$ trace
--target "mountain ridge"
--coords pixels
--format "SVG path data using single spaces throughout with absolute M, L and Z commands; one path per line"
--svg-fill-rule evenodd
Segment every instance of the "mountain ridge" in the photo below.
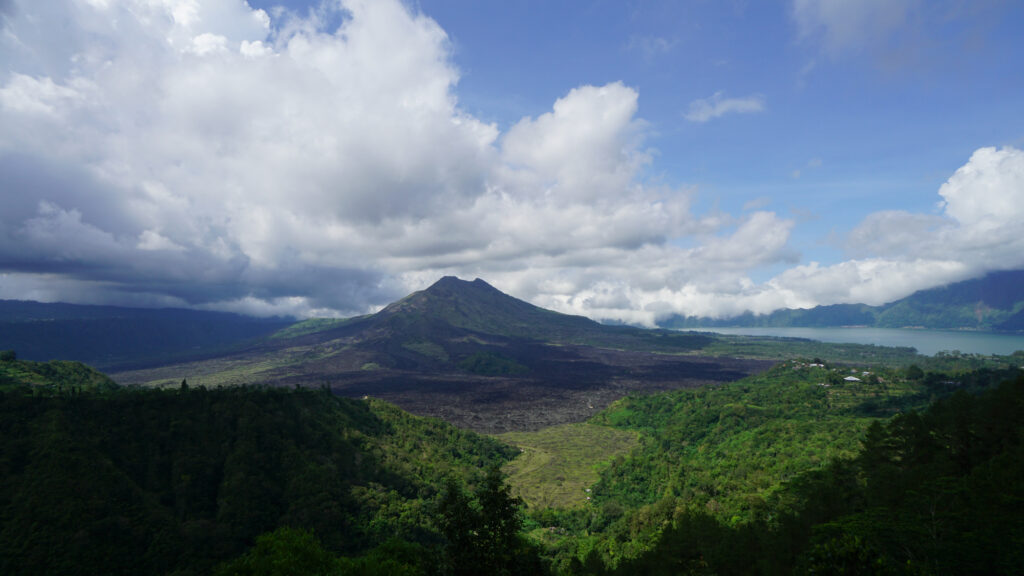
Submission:
M 251 317 L 233 313 L 171 308 L 147 308 L 8 300 L 0 300 L 0 349 L 15 349 L 20 357 L 27 360 L 46 361 L 54 359 L 80 361 L 104 370 L 114 370 L 204 357 L 223 352 L 253 339 L 265 336 L 293 323 L 293 319 Z
M 1024 332 L 1024 269 L 989 273 L 985 276 L 916 292 L 904 298 L 878 306 L 863 304 L 843 304 L 825 305 L 807 309 L 784 309 L 761 315 L 748 312 L 737 316 L 721 319 L 674 315 L 658 323 L 659 327 L 676 329 L 715 327 L 824 327 L 865 326 L 887 328 L 961 329 L 1000 332 Z

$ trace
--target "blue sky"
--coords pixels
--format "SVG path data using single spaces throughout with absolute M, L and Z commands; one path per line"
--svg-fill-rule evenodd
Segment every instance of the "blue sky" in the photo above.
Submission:
M 920 289 L 1024 264 L 1024 76 L 1019 73 L 1024 2 L 901 0 L 561 2 L 549 1 L 468 2 L 455 0 L 307 2 L 212 0 L 64 0 L 43 6 L 21 0 L 0 0 L 0 171 L 12 209 L 0 218 L 0 297 L 216 308 L 257 313 L 346 314 L 369 311 L 444 274 L 484 278 L 504 290 L 544 306 L 598 318 L 650 324 L 669 314 L 719 315 L 842 302 L 883 303 Z
M 856 37 L 831 49 L 825 28 L 802 31 L 790 2 L 470 2 L 425 0 L 416 5 L 440 23 L 453 39 L 455 60 L 462 73 L 458 91 L 461 103 L 474 114 L 507 127 L 522 117 L 541 114 L 570 86 L 620 81 L 640 92 L 640 117 L 651 123 L 654 134 L 647 142 L 660 153 L 648 177 L 700 186 L 699 205 L 737 213 L 750 203 L 785 212 L 807 211 L 823 221 L 800 232 L 802 254 L 827 261 L 842 258 L 841 250 L 827 242 L 831 230 L 846 231 L 870 212 L 890 208 L 933 213 L 939 186 L 980 146 L 1024 145 L 1024 75 L 1012 73 L 1011 55 L 1024 56 L 1019 24 L 1024 21 L 1024 3 L 971 7 L 969 2 L 920 11 L 889 30 L 855 30 Z M 689 104 L 717 93 L 727 98 L 761 97 L 763 113 L 728 115 L 702 124 L 685 120 Z

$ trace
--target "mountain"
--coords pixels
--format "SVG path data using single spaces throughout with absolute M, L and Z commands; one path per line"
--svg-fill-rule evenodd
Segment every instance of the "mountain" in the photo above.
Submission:
M 766 361 L 700 357 L 695 353 L 714 341 L 710 336 L 621 326 L 605 326 L 585 318 L 546 310 L 505 294 L 479 279 L 470 282 L 447 276 L 426 289 L 407 296 L 374 314 L 345 320 L 316 319 L 294 324 L 247 348 L 202 361 L 112 374 L 121 384 L 173 385 L 185 378 L 191 383 L 209 386 L 258 383 L 285 386 L 327 386 L 346 396 L 378 396 L 416 414 L 437 416 L 466 427 L 487 432 L 540 428 L 551 424 L 582 420 L 621 396 L 633 392 L 669 389 L 737 379 L 768 366 Z
M 582 333 L 598 332 L 603 328 L 600 324 L 584 317 L 563 314 L 541 308 L 505 294 L 478 277 L 471 282 L 461 280 L 453 276 L 445 276 L 425 290 L 414 293 L 386 307 L 376 316 L 380 319 L 402 317 L 422 317 L 435 321 L 440 321 L 456 327 L 487 334 L 538 339 L 558 339 L 571 338 Z
M 79 361 L 107 370 L 160 364 L 207 356 L 259 337 L 267 335 L 293 323 L 293 319 L 275 318 L 256 318 L 237 314 L 179 309 L 147 309 L 6 300 L 0 300 L 0 350 L 15 350 L 22 359 L 41 361 L 55 359 Z
M 998 330 L 1015 330 L 1011 318 L 1024 309 L 1024 271 L 1004 271 L 990 274 L 982 278 L 951 284 L 947 286 L 917 292 L 909 297 L 884 306 L 877 316 L 877 326 L 884 327 L 921 326 L 932 328 Z
M 822 306 L 809 309 L 783 309 L 764 315 L 745 314 L 725 319 L 673 316 L 659 323 L 664 328 L 686 328 L 739 326 L 746 327 L 816 327 L 869 326 L 891 328 L 913 327 L 935 329 L 962 329 L 1017 332 L 1024 331 L 1024 270 L 994 272 L 984 277 L 917 292 L 905 298 L 879 306 L 860 304 L 845 304 Z

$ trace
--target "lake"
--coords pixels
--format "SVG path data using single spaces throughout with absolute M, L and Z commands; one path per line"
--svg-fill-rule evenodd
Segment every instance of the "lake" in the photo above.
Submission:
M 1018 350 L 1024 350 L 1024 335 L 981 332 L 914 329 L 898 329 L 863 327 L 815 328 L 792 327 L 783 328 L 741 328 L 702 328 L 697 330 L 724 334 L 804 338 L 833 343 L 873 344 L 887 346 L 900 346 L 916 348 L 920 354 L 933 355 L 941 351 L 951 351 L 956 350 L 966 353 L 1009 355 Z

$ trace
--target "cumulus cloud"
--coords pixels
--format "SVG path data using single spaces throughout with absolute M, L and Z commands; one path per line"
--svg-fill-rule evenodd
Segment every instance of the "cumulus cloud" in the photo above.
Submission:
M 650 129 L 640 116 L 640 93 L 620 82 L 571 88 L 548 109 L 522 119 L 503 132 L 460 109 L 457 96 L 459 74 L 447 35 L 436 22 L 396 0 L 346 0 L 303 15 L 276 10 L 272 16 L 237 0 L 92 0 L 3 5 L 0 59 L 0 178 L 4 182 L 0 227 L 0 297 L 207 308 L 266 314 L 356 314 L 373 310 L 446 274 L 485 278 L 503 290 L 548 307 L 598 318 L 649 324 L 669 313 L 720 315 L 826 302 L 831 298 L 881 298 L 886 277 L 954 278 L 980 253 L 967 248 L 942 260 L 936 247 L 949 240 L 982 247 L 1015 232 L 1019 218 L 999 195 L 1020 193 L 1019 150 L 981 151 L 942 188 L 943 214 L 928 216 L 886 213 L 870 217 L 854 234 L 873 238 L 851 262 L 837 267 L 798 266 L 761 285 L 748 278 L 753 271 L 800 262 L 788 241 L 794 221 L 753 205 L 744 216 L 694 213 L 695 188 L 652 184 L 645 175 L 657 154 L 645 144 Z M 762 97 L 728 99 L 717 93 L 691 110 L 695 119 L 764 109 Z M 889 232 L 893 225 L 920 233 L 909 259 L 894 256 L 910 239 Z M 1013 242 L 992 254 L 1024 253 Z
M 940 206 L 948 216 L 956 221 L 960 226 L 987 233 L 1009 228 L 1018 232 L 1024 219 L 1024 152 L 1011 147 L 999 149 L 988 147 L 975 151 L 967 164 L 962 167 L 940 188 L 939 193 L 943 198 Z
M 851 260 L 830 266 L 821 266 L 815 263 L 790 269 L 769 282 L 766 287 L 792 293 L 805 300 L 804 306 L 833 302 L 880 304 L 892 301 L 915 291 L 970 278 L 995 270 L 1024 268 L 1024 151 L 1010 147 L 1000 148 L 986 147 L 978 150 L 938 189 L 940 213 L 926 214 L 898 211 L 882 211 L 871 214 L 850 233 L 848 241 Z
M 979 276 L 993 270 L 1024 268 L 1024 151 L 1009 147 L 979 149 L 939 189 L 938 213 L 883 211 L 871 214 L 848 235 L 849 259 L 832 265 L 796 263 L 796 255 L 788 252 L 785 239 L 794 224 L 766 211 L 753 214 L 730 235 L 706 239 L 696 248 L 679 252 L 659 246 L 660 256 L 643 259 L 648 262 L 685 255 L 686 265 L 650 265 L 628 282 L 577 282 L 582 288 L 572 297 L 538 296 L 551 306 L 597 317 L 620 319 L 638 323 L 650 323 L 673 314 L 726 317 L 749 311 L 763 315 L 779 308 L 807 308 L 822 304 L 843 303 L 884 304 L 921 290 Z M 762 284 L 751 282 L 745 271 L 765 261 L 788 262 L 796 264 Z M 566 286 L 554 286 L 551 292 L 566 291 Z M 626 299 L 632 304 L 628 309 L 620 306 Z
M 459 77 L 446 33 L 434 21 L 396 1 L 350 0 L 304 15 L 275 11 L 275 19 L 236 0 L 186 1 L 109 0 L 20 5 L 4 23 L 5 40 L 12 49 L 0 57 L 0 168 L 13 190 L 0 220 L 0 269 L 6 270 L 3 293 L 45 282 L 64 288 L 46 293 L 77 301 L 122 300 L 269 312 L 364 312 L 448 273 L 499 277 L 539 297 L 549 289 L 575 291 L 643 267 L 662 270 L 643 279 L 646 288 L 705 266 L 708 259 L 739 257 L 720 221 L 691 214 L 692 189 L 645 186 L 642 175 L 653 155 L 643 144 L 648 126 L 638 117 L 638 91 L 620 83 L 572 88 L 547 111 L 521 120 L 504 133 L 459 109 L 455 90 Z M 707 246 L 682 250 L 670 243 L 689 234 L 708 239 Z M 770 249 L 742 257 L 744 266 L 779 257 Z M 777 237 L 785 241 L 789 225 L 779 220 Z M 751 222 L 738 222 L 735 234 L 746 234 Z M 540 276 L 562 282 L 536 288 Z M 56 38 L 46 26 L 61 27 L 69 32 Z
M 869 244 L 873 252 L 890 257 L 905 251 L 932 259 L 950 258 L 968 264 L 971 271 L 984 271 L 1003 268 L 1010 269 L 1024 266 L 1024 151 L 1011 147 L 1001 148 L 987 147 L 976 150 L 966 164 L 958 169 L 940 188 L 939 215 L 923 215 L 900 212 L 885 212 L 873 215 L 851 234 L 853 243 Z
M 765 100 L 763 96 L 757 94 L 740 98 L 726 98 L 722 92 L 717 92 L 708 98 L 695 100 L 690 103 L 688 110 L 684 117 L 691 122 L 703 123 L 727 114 L 745 114 L 761 112 L 765 109 Z

